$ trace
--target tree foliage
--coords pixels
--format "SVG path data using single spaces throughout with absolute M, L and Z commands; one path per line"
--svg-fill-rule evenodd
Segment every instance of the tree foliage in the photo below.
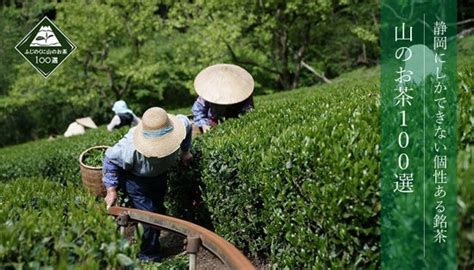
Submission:
M 361 5 L 355 1 L 333 1 L 329 0 L 307 1 L 223 1 L 216 0 L 212 1 L 180 2 L 171 7 L 168 23 L 172 28 L 181 30 L 181 35 L 187 35 L 189 43 L 181 45 L 181 49 L 189 54 L 197 47 L 199 57 L 191 59 L 194 65 L 206 65 L 224 60 L 236 63 L 249 69 L 263 87 L 277 89 L 292 89 L 301 85 L 312 84 L 319 81 L 326 71 L 330 71 L 331 77 L 360 63 L 357 57 L 362 56 L 363 64 L 373 63 L 377 54 L 377 34 L 376 1 L 368 1 Z M 329 70 L 330 62 L 337 60 L 349 61 L 345 68 Z M 303 61 L 315 67 L 320 73 L 318 77 L 303 68 Z
M 0 54 L 2 58 L 0 65 L 0 94 L 9 97 L 0 101 L 0 119 L 4 124 L 22 121 L 9 113 L 19 108 L 2 109 L 14 105 L 9 101 L 36 106 L 41 111 L 40 100 L 54 100 L 60 108 L 69 112 L 56 121 L 46 119 L 31 130 L 31 136 L 25 136 L 18 140 L 13 133 L 1 139 L 0 145 L 15 143 L 32 138 L 63 132 L 69 122 L 75 118 L 88 114 L 101 124 L 111 117 L 110 107 L 116 99 L 125 99 L 139 116 L 147 107 L 159 105 L 168 109 L 190 105 L 195 96 L 193 80 L 197 73 L 206 66 L 217 63 L 235 63 L 249 70 L 256 82 L 255 94 L 263 94 L 326 82 L 342 73 L 357 67 L 374 65 L 378 62 L 379 46 L 378 33 L 379 9 L 377 0 L 317 0 L 313 1 L 291 0 L 226 1 L 222 0 L 177 0 L 126 1 L 122 0 L 93 0 L 89 1 L 5 1 L 0 6 Z M 12 47 L 45 15 L 52 19 L 77 46 L 77 50 L 45 81 Z M 469 17 L 463 12 L 463 18 Z

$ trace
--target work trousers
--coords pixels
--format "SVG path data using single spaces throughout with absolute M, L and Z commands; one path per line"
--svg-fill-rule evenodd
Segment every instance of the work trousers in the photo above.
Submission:
M 155 177 L 142 177 L 134 175 L 128 172 L 124 172 L 119 182 L 119 187 L 131 201 L 134 208 L 138 209 L 163 214 L 167 213 L 164 205 L 164 199 L 167 187 L 165 174 Z M 144 231 L 139 255 L 139 259 L 149 261 L 161 261 L 159 235 L 160 237 L 160 230 L 148 225 L 143 225 Z

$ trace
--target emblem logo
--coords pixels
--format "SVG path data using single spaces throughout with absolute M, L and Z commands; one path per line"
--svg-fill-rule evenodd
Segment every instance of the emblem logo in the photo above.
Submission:
M 45 78 L 46 78 L 55 71 L 76 48 L 76 47 L 68 37 L 48 18 L 44 17 L 16 46 L 15 49 Z

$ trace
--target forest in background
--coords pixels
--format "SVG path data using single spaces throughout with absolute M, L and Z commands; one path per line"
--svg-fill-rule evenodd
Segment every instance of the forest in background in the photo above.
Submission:
M 379 3 L 375 0 L 329 0 L 305 1 L 300 0 L 282 1 L 278 0 L 238 1 L 233 0 L 187 1 L 154 0 L 148 1 L 105 0 L 101 1 L 1 1 L 0 13 L 0 125 L 9 127 L 0 137 L 0 146 L 22 142 L 64 132 L 68 124 L 76 118 L 89 115 L 100 125 L 112 117 L 111 106 L 118 99 L 125 99 L 139 116 L 149 106 L 162 106 L 168 109 L 190 106 L 195 98 L 193 79 L 202 68 L 215 63 L 234 63 L 247 69 L 255 79 L 257 95 L 289 90 L 300 87 L 329 82 L 340 74 L 359 67 L 377 65 L 379 56 Z M 77 45 L 77 50 L 45 81 L 13 48 L 43 16 L 48 16 Z M 460 32 L 474 26 L 474 4 L 467 1 L 459 1 Z

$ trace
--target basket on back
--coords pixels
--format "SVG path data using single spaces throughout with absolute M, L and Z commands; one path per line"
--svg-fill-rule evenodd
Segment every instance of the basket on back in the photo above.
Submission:
M 102 181 L 102 166 L 93 167 L 84 163 L 84 159 L 89 153 L 91 151 L 98 149 L 103 149 L 104 151 L 110 146 L 95 146 L 89 148 L 82 152 L 79 158 L 81 178 L 85 189 L 96 195 L 101 197 L 105 197 L 106 193 L 105 187 Z

